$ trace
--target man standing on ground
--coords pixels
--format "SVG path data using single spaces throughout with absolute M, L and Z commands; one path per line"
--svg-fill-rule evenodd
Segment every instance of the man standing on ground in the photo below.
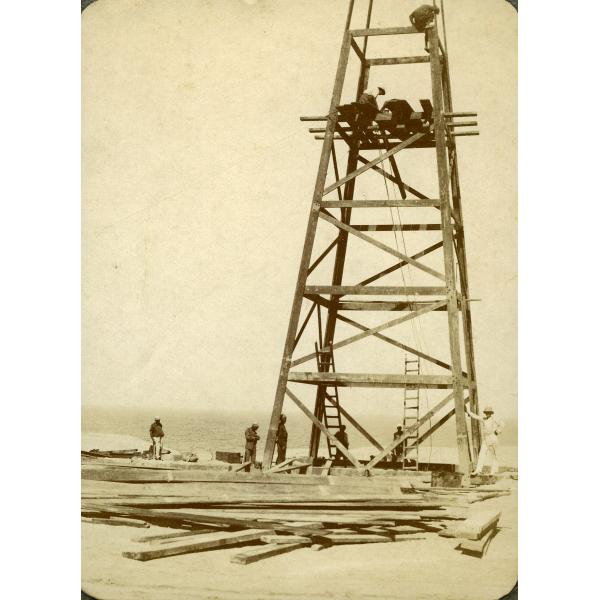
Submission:
M 162 460 L 161 456 L 162 452 L 164 434 L 161 422 L 160 421 L 160 417 L 156 416 L 153 422 L 150 427 L 150 435 L 152 442 L 153 454 L 153 458 L 157 460 Z
M 246 472 L 250 472 L 250 467 L 255 466 L 256 458 L 256 451 L 257 441 L 261 438 L 257 433 L 259 426 L 257 423 L 253 423 L 252 426 L 245 430 L 245 451 L 244 462 L 250 462 L 244 469 Z
M 501 433 L 503 425 L 493 417 L 494 411 L 492 407 L 489 406 L 484 409 L 484 418 L 471 412 L 467 406 L 466 411 L 468 416 L 483 423 L 482 427 L 483 431 L 483 438 L 476 468 L 472 475 L 480 475 L 488 457 L 491 458 L 491 474 L 495 475 L 498 470 L 497 448 L 498 444 L 498 435 Z
M 288 434 L 285 425 L 287 418 L 284 414 L 281 414 L 278 428 L 276 437 L 277 453 L 276 464 L 279 464 L 285 461 L 286 455 Z
M 393 449 L 392 454 L 392 459 L 395 464 L 398 460 L 402 458 L 404 452 L 405 442 L 402 442 Z M 401 438 L 403 434 L 403 427 L 399 424 L 395 433 L 394 432 L 393 440 L 395 441 Z
M 429 29 L 434 26 L 435 15 L 440 13 L 439 8 L 425 4 L 420 6 L 410 14 L 409 18 L 414 28 L 420 32 L 425 32 L 425 51 L 429 52 Z

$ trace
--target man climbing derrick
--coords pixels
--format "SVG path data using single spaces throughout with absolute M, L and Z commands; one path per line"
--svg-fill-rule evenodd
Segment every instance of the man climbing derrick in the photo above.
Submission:
M 425 51 L 429 53 L 429 29 L 434 26 L 435 15 L 440 13 L 439 8 L 425 4 L 420 6 L 410 14 L 409 19 L 413 26 L 417 31 L 425 33 Z
M 379 109 L 376 98 L 385 95 L 385 88 L 378 86 L 364 91 L 359 98 L 358 103 L 358 111 L 355 124 L 355 134 L 358 136 L 363 136 L 368 126 L 372 123 L 379 112 Z

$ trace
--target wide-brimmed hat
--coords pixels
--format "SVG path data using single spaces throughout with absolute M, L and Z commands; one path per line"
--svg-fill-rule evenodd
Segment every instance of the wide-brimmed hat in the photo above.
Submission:
M 490 406 L 488 406 L 482 411 L 485 413 L 494 413 L 494 409 Z

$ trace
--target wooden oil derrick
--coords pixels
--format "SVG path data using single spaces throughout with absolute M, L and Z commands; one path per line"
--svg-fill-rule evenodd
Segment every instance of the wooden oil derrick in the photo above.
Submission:
M 479 423 L 472 421 L 470 445 L 465 410 L 467 402 L 477 411 L 477 391 L 459 175 L 455 136 L 477 135 L 477 131 L 456 129 L 476 122 L 459 122 L 459 118 L 477 116 L 473 113 L 458 113 L 453 111 L 447 53 L 440 40 L 436 21 L 429 31 L 429 53 L 421 56 L 367 57 L 367 41 L 373 36 L 394 36 L 400 46 L 405 36 L 424 35 L 412 27 L 369 28 L 374 0 L 369 0 L 366 29 L 351 29 L 354 1 L 350 2 L 330 105 L 327 116 L 301 117 L 302 121 L 324 122 L 326 127 L 310 129 L 322 143 L 322 149 L 265 449 L 263 463 L 267 467 L 272 464 L 277 428 L 286 395 L 311 420 L 310 457 L 316 460 L 322 435 L 327 438 L 330 455 L 343 455 L 348 463 L 363 471 L 375 466 L 401 444 L 421 443 L 454 416 L 460 471 L 467 475 L 480 447 Z M 448 390 L 448 394 L 391 444 L 381 444 L 343 407 L 336 390 L 347 387 L 407 388 Z M 353 51 L 360 63 L 355 101 L 368 85 L 371 67 L 420 64 L 431 72 L 432 99 L 421 100 L 421 111 L 416 111 L 405 99 L 388 102 L 388 112 L 376 114 L 371 125 L 359 124 L 362 107 L 356 102 L 341 102 L 350 56 Z M 444 374 L 427 374 L 342 372 L 320 367 L 315 371 L 300 371 L 295 368 L 306 363 L 314 365 L 318 353 L 333 352 L 371 336 L 387 343 L 388 348 L 412 353 L 422 361 L 442 369 Z M 447 312 L 447 339 L 435 341 L 449 344 L 449 363 L 382 333 L 386 329 L 439 312 Z M 439 196 L 433 199 L 402 180 L 395 156 L 400 152 L 407 153 L 417 148 L 434 150 Z M 349 241 L 359 239 L 394 257 L 397 263 L 351 286 L 343 283 Z M 375 456 L 366 464 L 360 463 L 327 427 L 326 407 L 333 389 L 339 413 L 375 447 Z M 355 223 L 350 218 L 383 207 L 409 209 L 437 209 L 438 223 L 394 224 Z M 376 239 L 379 231 L 411 231 L 417 236 L 424 231 L 440 231 L 441 241 L 425 247 L 411 256 Z M 401 199 L 355 199 L 356 179 L 368 172 L 382 176 L 386 184 L 396 185 Z M 393 272 L 403 273 L 408 267 L 428 276 L 433 285 L 376 285 L 377 281 Z M 370 327 L 345 316 L 346 311 L 392 312 L 401 311 L 403 316 Z M 296 349 L 315 313 L 318 318 L 319 351 L 299 357 Z M 333 226 L 337 236 L 319 256 L 312 258 L 318 225 Z M 335 250 L 333 269 L 326 284 L 307 284 L 309 275 Z M 289 387 L 290 383 L 316 386 L 315 408 L 309 409 Z M 340 176 L 335 144 L 348 145 L 346 175 Z M 336 341 L 336 325 L 341 321 L 360 331 L 355 335 Z M 420 259 L 437 254 L 443 256 L 443 268 L 434 269 Z M 327 185 L 327 176 L 333 166 L 334 183 Z M 373 159 L 364 155 L 369 151 L 379 152 Z M 305 318 L 300 323 L 301 312 L 308 307 Z M 466 363 L 463 370 L 460 340 Z M 327 313 L 322 328 L 321 309 Z

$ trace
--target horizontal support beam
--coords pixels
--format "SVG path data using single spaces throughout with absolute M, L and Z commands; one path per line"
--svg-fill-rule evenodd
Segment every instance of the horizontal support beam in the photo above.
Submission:
M 434 303 L 424 302 L 401 302 L 373 301 L 343 301 L 338 304 L 338 311 L 416 311 L 432 305 Z M 433 309 L 435 311 L 447 311 L 447 304 Z
M 305 295 L 316 294 L 335 295 L 398 295 L 402 296 L 409 295 L 422 295 L 445 296 L 447 292 L 446 287 L 424 286 L 333 286 L 307 285 L 305 288 Z
M 475 121 L 466 121 L 464 122 L 458 122 L 446 123 L 447 127 L 458 127 L 473 126 L 477 126 L 479 122 Z
M 301 383 L 315 385 L 324 385 L 342 387 L 404 388 L 406 387 L 442 389 L 450 389 L 454 386 L 452 376 L 430 375 L 415 375 L 376 373 L 351 373 L 329 372 L 300 372 L 290 371 L 288 377 L 289 382 Z M 465 381 L 462 386 L 468 387 Z
M 299 120 L 304 122 L 308 121 L 312 122 L 315 121 L 327 121 L 329 117 L 325 116 L 301 116 Z
M 399 258 L 417 268 L 445 282 L 445 275 L 418 261 L 386 245 L 372 237 L 366 235 L 356 230 L 351 226 L 344 223 L 322 212 L 319 215 L 320 218 L 330 223 L 339 229 L 349 233 L 387 253 Z
M 407 27 L 379 28 L 360 29 L 350 30 L 350 36 L 355 37 L 375 36 L 388 35 L 413 34 L 419 33 L 413 26 L 409 26 Z
M 376 208 L 399 207 L 415 208 L 424 207 L 440 207 L 440 201 L 437 199 L 428 199 L 426 200 L 357 200 L 335 201 L 321 201 L 320 206 L 324 208 Z
M 480 132 L 473 131 L 469 131 L 471 132 L 462 132 L 450 133 L 451 138 L 452 137 L 469 136 L 478 136 Z
M 407 64 L 426 63 L 430 62 L 430 56 L 429 55 L 425 56 L 401 57 L 377 58 L 367 59 L 365 63 L 369 66 L 399 65 L 403 64 Z
M 447 113 L 444 113 L 444 117 L 448 118 L 451 117 L 477 117 L 477 113 L 475 112 L 451 112 Z
M 353 224 L 352 227 L 358 231 L 387 231 L 385 232 L 394 231 L 441 231 L 441 224 L 435 223 L 429 223 L 427 224 Z

